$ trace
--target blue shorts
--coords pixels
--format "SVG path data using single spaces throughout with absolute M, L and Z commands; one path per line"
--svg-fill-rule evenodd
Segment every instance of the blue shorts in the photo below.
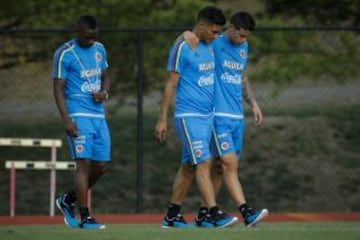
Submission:
M 182 163 L 191 163 L 192 165 L 196 165 L 211 158 L 210 147 L 211 136 L 213 127 L 213 116 L 209 117 L 195 117 L 175 118 L 175 125 L 183 146 L 182 149 Z
M 79 136 L 75 138 L 69 136 L 67 137 L 69 145 L 70 152 L 72 159 L 86 159 L 96 161 L 110 161 L 110 147 L 111 143 L 110 136 L 106 120 L 98 118 L 74 117 L 73 120 L 77 127 L 78 128 Z
M 234 119 L 226 117 L 219 117 L 215 116 L 214 121 L 214 132 L 213 136 L 216 152 L 213 151 L 213 155 L 218 156 L 222 156 L 229 153 L 235 152 L 239 160 L 241 158 L 241 154 L 243 142 L 244 128 L 245 128 L 244 123 L 244 119 Z

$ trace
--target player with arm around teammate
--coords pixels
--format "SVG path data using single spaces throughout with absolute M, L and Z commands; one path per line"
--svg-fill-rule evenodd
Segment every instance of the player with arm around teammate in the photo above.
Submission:
M 186 227 L 189 225 L 185 221 L 180 213 L 181 206 L 192 181 L 193 170 L 195 173 L 195 178 L 201 196 L 209 213 L 206 223 L 208 227 L 225 227 L 231 225 L 237 221 L 237 218 L 231 217 L 222 211 L 217 205 L 215 199 L 215 195 L 210 176 L 211 159 L 210 148 L 211 133 L 213 128 L 214 80 L 214 58 L 212 45 L 211 43 L 222 29 L 225 23 L 225 19 L 220 9 L 213 7 L 206 7 L 199 12 L 198 19 L 193 31 L 199 39 L 198 47 L 195 51 L 181 39 L 175 43 L 170 52 L 168 66 L 169 76 L 163 94 L 159 117 L 155 129 L 156 136 L 161 142 L 166 139 L 167 129 L 167 116 L 169 107 L 175 90 L 176 90 L 176 102 L 174 118 L 177 131 L 180 137 L 183 146 L 181 164 L 173 184 L 172 193 L 167 213 L 163 220 L 162 227 Z
M 256 101 L 251 89 L 249 81 L 245 75 L 245 71 L 248 58 L 248 44 L 247 39 L 255 28 L 255 22 L 251 15 L 245 12 L 238 12 L 231 17 L 230 24 L 227 30 L 223 33 L 213 42 L 215 57 L 215 69 L 216 75 L 215 88 L 214 139 L 217 155 L 220 155 L 223 179 L 230 195 L 244 219 L 244 222 L 247 227 L 253 226 L 269 214 L 267 209 L 254 209 L 249 205 L 246 202 L 242 187 L 238 177 L 238 166 L 243 144 L 244 127 L 244 114 L 242 101 L 244 100 L 251 106 L 254 116 L 256 126 L 261 125 L 263 118 L 262 112 Z M 197 41 L 196 36 L 186 31 L 185 37 L 192 47 L 196 47 Z M 205 212 L 200 208 L 197 219 L 201 219 Z M 222 181 L 219 177 L 217 181 Z M 219 186 L 219 183 L 214 184 Z

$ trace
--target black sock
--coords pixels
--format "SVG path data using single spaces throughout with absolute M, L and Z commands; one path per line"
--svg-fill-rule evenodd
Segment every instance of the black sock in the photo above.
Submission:
M 209 210 L 209 215 L 210 213 L 211 217 L 215 217 L 218 213 L 220 209 L 219 208 L 218 206 L 213 206 L 215 207 L 211 207 Z
M 208 215 L 208 209 L 205 207 L 200 207 L 199 211 L 198 212 L 198 216 L 197 214 L 198 219 L 200 219 L 205 216 L 206 216 L 207 213 Z
M 64 201 L 65 203 L 69 205 L 73 204 L 76 200 L 76 194 L 74 190 L 71 190 L 67 193 L 66 194 Z
M 243 204 L 241 204 L 238 208 L 244 219 L 246 216 L 249 211 L 250 209 L 251 211 L 251 207 L 245 203 Z
M 80 214 L 81 218 L 81 220 L 83 220 L 90 216 L 88 207 L 79 207 Z
M 169 205 L 168 203 L 168 208 L 167 217 L 172 218 L 172 217 L 176 217 L 180 212 L 180 210 L 181 206 L 176 204 L 170 203 Z

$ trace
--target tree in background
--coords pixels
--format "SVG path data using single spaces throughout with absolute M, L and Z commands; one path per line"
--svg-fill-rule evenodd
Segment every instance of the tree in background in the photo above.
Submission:
M 290 27 L 294 27 L 293 30 L 269 31 L 258 31 L 250 41 L 253 41 L 252 48 L 252 67 L 257 69 L 251 72 L 251 76 L 259 81 L 271 81 L 276 83 L 278 87 L 274 94 L 276 95 L 281 89 L 297 79 L 308 79 L 313 81 L 332 80 L 343 82 L 356 78 L 360 76 L 359 72 L 353 67 L 360 64 L 359 50 L 358 46 L 360 39 L 354 27 L 359 21 L 359 16 L 360 2 L 352 1 L 336 1 L 332 0 L 322 1 L 261 0 L 265 5 L 264 13 L 260 14 L 261 18 L 259 25 L 263 27 L 278 27 L 283 28 Z M 303 31 L 307 27 L 337 27 L 346 26 L 350 28 L 346 31 L 317 30 L 309 31 Z
M 10 68 L 24 63 L 49 61 L 52 52 L 64 38 L 64 34 L 72 35 L 74 19 L 83 14 L 91 14 L 97 17 L 101 31 L 109 31 L 110 33 L 101 35 L 102 41 L 109 49 L 109 62 L 116 66 L 111 73 L 114 84 L 113 90 L 125 93 L 129 92 L 133 93 L 136 89 L 137 57 L 137 47 L 138 35 L 131 29 L 143 27 L 155 27 L 159 26 L 178 27 L 190 26 L 194 21 L 198 9 L 211 3 L 211 1 L 201 0 L 197 1 L 187 0 L 134 0 L 104 0 L 50 1 L 16 1 L 4 0 L 0 9 L 0 28 L 7 32 L 3 33 L 0 42 L 3 50 L 0 54 L 0 69 Z M 167 40 L 172 38 L 178 33 L 166 33 L 144 34 L 146 57 L 144 73 L 145 90 L 159 79 L 158 75 L 165 66 L 167 53 L 172 43 Z M 111 34 L 112 30 L 120 28 L 128 32 L 121 34 Z M 40 29 L 53 29 L 58 31 L 50 36 Z M 23 33 L 20 29 L 41 30 L 30 33 Z M 11 30 L 20 32 L 10 32 Z
M 308 25 L 333 26 L 358 26 L 360 23 L 360 1 L 345 0 L 341 1 L 333 0 L 325 0 L 319 1 L 305 0 L 301 1 L 283 0 L 264 0 L 266 8 L 266 12 L 268 16 L 273 17 L 280 15 L 286 18 L 292 18 L 295 16 L 301 17 Z
M 57 29 L 58 31 L 50 36 L 46 33 L 39 31 L 31 33 L 2 33 L 0 40 L 2 50 L 0 54 L 0 70 L 31 62 L 48 62 L 54 48 L 58 46 L 64 38 L 64 34 L 72 35 L 73 19 L 84 13 L 95 15 L 99 21 L 102 30 L 110 33 L 101 34 L 101 41 L 109 48 L 109 62 L 114 66 L 111 73 L 114 91 L 124 94 L 136 92 L 137 56 L 137 44 L 140 37 L 144 39 L 144 91 L 150 91 L 161 87 L 168 50 L 172 43 L 168 39 L 172 39 L 180 33 L 182 28 L 190 28 L 196 17 L 196 12 L 205 5 L 216 4 L 223 7 L 228 16 L 244 7 L 255 5 L 263 12 L 256 12 L 258 27 L 251 40 L 250 71 L 249 75 L 257 81 L 271 81 L 282 87 L 301 77 L 320 79 L 324 76 L 343 81 L 360 76 L 358 70 L 351 66 L 359 65 L 360 61 L 358 33 L 350 32 L 315 31 L 311 32 L 299 31 L 262 31 L 263 27 L 306 26 L 347 26 L 359 23 L 359 2 L 346 0 L 340 3 L 334 0 L 321 1 L 259 0 L 255 1 L 213 0 L 136 0 L 101 0 L 53 1 L 40 0 L 18 1 L 3 0 L 0 10 L 0 26 L 2 30 L 31 29 Z M 144 32 L 141 36 L 130 29 L 142 27 L 160 27 L 179 28 L 179 32 Z M 111 31 L 118 28 L 129 31 L 116 34 Z M 261 3 L 264 7 L 259 8 Z

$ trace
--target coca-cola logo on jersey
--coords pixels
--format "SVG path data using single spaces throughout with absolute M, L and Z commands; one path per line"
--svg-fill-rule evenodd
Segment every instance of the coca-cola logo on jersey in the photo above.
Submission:
M 214 74 L 209 74 L 211 75 L 205 76 L 204 75 L 199 78 L 198 83 L 199 86 L 204 86 L 213 85 L 214 83 Z
M 222 74 L 221 77 L 222 80 L 227 83 L 241 85 L 242 81 L 242 76 L 237 74 L 236 75 L 232 75 L 229 73 L 226 72 Z
M 82 92 L 91 92 L 100 91 L 101 88 L 100 84 L 100 80 L 95 81 L 97 82 L 91 83 L 90 83 L 87 81 L 84 82 L 81 87 Z

